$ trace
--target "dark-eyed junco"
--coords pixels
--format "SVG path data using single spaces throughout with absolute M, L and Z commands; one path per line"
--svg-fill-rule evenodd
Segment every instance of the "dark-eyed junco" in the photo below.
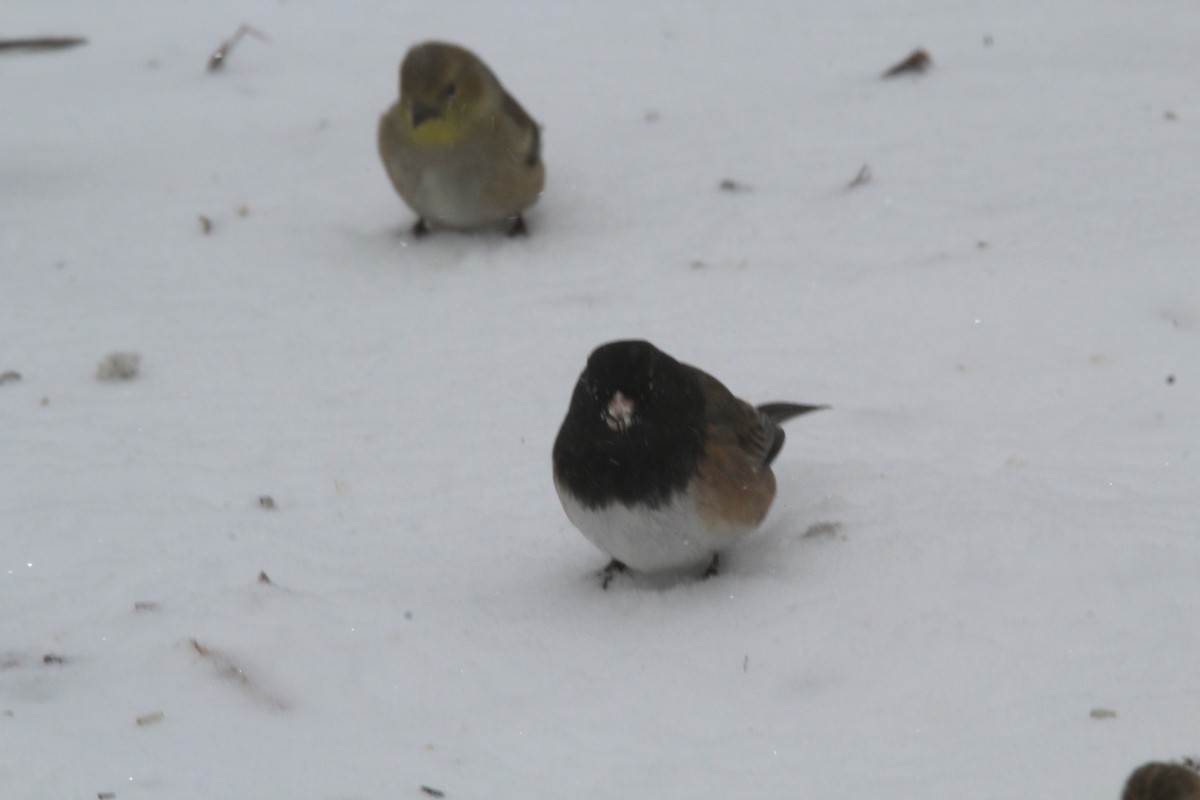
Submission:
M 1185 759 L 1183 764 L 1152 762 L 1145 764 L 1134 771 L 1127 781 L 1122 794 L 1122 800 L 1200 800 L 1200 765 L 1190 759 Z
M 737 398 L 715 378 L 664 353 L 646 341 L 615 341 L 596 348 L 579 378 L 553 449 L 553 476 L 558 495 L 569 519 L 591 542 L 613 559 L 603 574 L 606 588 L 614 573 L 627 567 L 644 572 L 708 564 L 705 576 L 716 574 L 720 553 L 762 522 L 775 496 L 776 484 L 770 465 L 785 442 L 781 421 L 827 407 L 776 402 L 756 407 Z

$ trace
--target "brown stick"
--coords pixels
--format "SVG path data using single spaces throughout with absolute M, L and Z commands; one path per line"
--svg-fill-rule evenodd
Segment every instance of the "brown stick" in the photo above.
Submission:
M 52 36 L 50 37 L 43 37 L 8 39 L 0 40 L 0 51 L 15 50 L 31 50 L 36 51 L 65 49 L 87 43 L 87 39 L 82 37 L 60 36 Z

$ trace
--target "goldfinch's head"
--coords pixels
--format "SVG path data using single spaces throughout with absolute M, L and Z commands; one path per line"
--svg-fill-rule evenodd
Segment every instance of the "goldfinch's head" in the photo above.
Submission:
M 473 122 L 493 111 L 498 104 L 500 91 L 496 80 L 484 63 L 468 50 L 452 44 L 437 42 L 427 42 L 412 47 L 401 64 L 400 79 L 401 106 L 405 127 L 411 126 L 415 138 L 426 139 L 431 143 L 456 139 L 463 135 Z

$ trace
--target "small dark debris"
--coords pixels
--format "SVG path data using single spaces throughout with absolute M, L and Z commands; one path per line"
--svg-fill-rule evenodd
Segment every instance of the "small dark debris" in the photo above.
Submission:
M 732 193 L 740 193 L 752 191 L 753 187 L 749 185 L 732 179 L 727 178 L 720 181 L 718 187 L 720 191 Z
M 43 656 L 42 661 L 44 665 L 61 665 L 66 663 L 66 658 L 60 655 L 48 653 Z
M 250 35 L 263 41 L 270 41 L 263 33 L 248 25 L 242 23 L 231 37 L 222 42 L 209 58 L 207 68 L 210 73 L 222 68 L 230 52 L 244 36 Z
M 994 43 L 994 39 L 992 35 L 988 34 L 983 37 L 983 44 L 988 47 L 991 47 Z
M 212 233 L 214 226 L 213 220 L 205 215 L 199 215 L 198 220 L 202 233 L 207 235 Z
M 47 37 L 21 38 L 0 40 L 0 51 L 19 50 L 41 51 L 66 49 L 88 43 L 87 39 L 82 37 L 66 36 L 51 36 Z
M 1169 374 L 1166 378 L 1166 383 L 1169 385 L 1173 385 L 1176 381 L 1176 376 L 1173 374 Z
M 105 382 L 113 382 L 130 381 L 138 376 L 141 362 L 141 355 L 135 352 L 114 352 L 105 357 L 97 366 L 96 379 Z
M 161 610 L 161 604 L 153 601 L 137 601 L 134 605 L 134 611 L 139 613 L 144 612 L 153 612 Z
M 272 585 L 272 582 L 268 575 L 264 571 L 260 571 L 257 580 L 259 583 L 267 585 Z
M 272 497 L 268 495 L 263 495 L 258 497 L 258 502 L 261 508 L 268 510 L 275 510 L 277 507 L 276 503 Z
M 988 242 L 984 240 L 978 240 L 976 244 L 977 249 L 983 250 L 988 248 L 989 246 Z
M 865 185 L 871 181 L 872 177 L 872 173 L 868 164 L 864 163 L 856 175 L 847 186 L 847 188 L 854 188 Z
M 1176 121 L 1178 118 L 1177 113 L 1171 110 L 1167 110 L 1164 114 L 1164 118 L 1168 121 Z
M 50 400 L 48 396 L 44 396 L 39 400 L 39 405 L 44 407 L 50 405 Z
M 13 370 L 7 370 L 0 374 L 0 386 L 6 383 L 20 381 L 22 377 L 21 373 Z
M 811 539 L 835 537 L 839 537 L 842 527 L 842 523 L 826 521 L 811 524 L 801 537 L 805 539 Z
M 658 111 L 652 109 L 646 111 L 644 115 L 644 121 L 649 124 L 652 124 L 660 120 L 660 115 Z
M 436 798 L 441 798 L 445 797 L 445 793 L 438 789 L 423 784 L 420 788 L 421 792 L 428 796 Z
M 920 74 L 926 72 L 932 65 L 931 56 L 923 49 L 919 48 L 914 50 L 911 54 L 885 71 L 881 77 L 888 78 L 910 73 Z
M 143 727 L 156 724 L 164 720 L 165 714 L 160 710 L 141 715 L 135 718 L 136 726 Z
M 97 800 L 115 800 L 117 794 L 113 792 L 99 792 L 97 795 Z
M 413 618 L 413 613 L 410 611 L 406 611 L 402 613 L 405 620 L 412 620 Z

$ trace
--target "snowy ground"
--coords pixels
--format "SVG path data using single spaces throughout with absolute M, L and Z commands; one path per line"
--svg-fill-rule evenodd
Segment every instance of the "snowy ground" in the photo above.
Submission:
M 2 35 L 80 34 L 91 43 L 67 52 L 0 56 L 0 368 L 23 375 L 0 386 L 0 784 L 4 798 L 421 798 L 423 784 L 456 798 L 1113 798 L 1136 763 L 1200 752 L 1200 12 L 1185 2 L 1109 0 L 815 3 L 408 4 L 392 2 L 7 2 Z M 834 410 L 795 421 L 776 467 L 780 496 L 761 533 L 728 556 L 723 576 L 701 584 L 622 579 L 603 593 L 594 573 L 605 561 L 566 521 L 550 483 L 549 450 L 578 371 L 595 344 L 636 335 L 710 371 L 747 399 L 832 403 Z M 396 67 L 407 45 L 432 36 L 462 42 L 481 54 L 543 126 L 549 184 L 524 240 L 450 234 L 410 242 L 411 215 L 391 190 L 374 151 L 374 123 L 395 95 Z M 126 384 L 95 381 L 96 363 L 116 349 L 142 354 L 141 376 Z M 203 71 L 209 53 L 243 21 L 271 38 L 242 41 L 219 74 Z M 934 57 L 930 74 L 881 82 L 878 73 L 920 44 Z M 865 163 L 871 182 L 846 188 Z

